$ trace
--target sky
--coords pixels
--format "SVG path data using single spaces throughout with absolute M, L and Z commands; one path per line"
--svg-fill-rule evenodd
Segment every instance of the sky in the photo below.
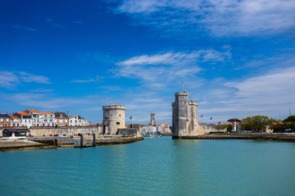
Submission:
M 133 123 L 149 123 L 150 113 L 155 113 L 157 122 L 171 123 L 174 94 L 187 89 L 189 93 L 189 98 L 198 102 L 199 121 L 206 123 L 226 122 L 230 118 L 242 118 L 255 115 L 265 115 L 269 117 L 282 120 L 295 112 L 295 0 L 145 0 L 0 0 L 0 113 L 12 113 L 30 108 L 45 111 L 63 111 L 71 115 L 78 114 L 94 123 L 102 123 L 102 105 L 117 104 L 126 106 L 126 122 L 130 123 L 129 117 L 133 115 Z

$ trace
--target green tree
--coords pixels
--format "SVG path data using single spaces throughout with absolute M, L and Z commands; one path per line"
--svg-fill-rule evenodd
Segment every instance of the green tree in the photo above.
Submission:
M 285 131 L 286 130 L 291 131 L 295 131 L 295 116 L 293 115 L 290 116 L 283 120 L 284 124 Z
M 274 132 L 284 132 L 285 128 L 284 123 L 280 120 L 274 119 L 272 118 L 269 120 L 270 124 L 270 128 L 273 129 Z
M 223 130 L 227 128 L 227 124 L 219 124 L 215 126 L 217 128 L 215 129 Z
M 283 122 L 295 122 L 295 115 L 292 115 L 283 120 Z
M 262 132 L 264 129 L 266 125 L 270 125 L 270 120 L 267 116 L 257 115 L 256 116 L 252 116 L 242 119 L 242 129 L 245 130 L 249 130 L 257 132 Z
M 232 124 L 228 124 L 227 127 L 227 132 L 231 132 L 233 129 L 233 125 Z

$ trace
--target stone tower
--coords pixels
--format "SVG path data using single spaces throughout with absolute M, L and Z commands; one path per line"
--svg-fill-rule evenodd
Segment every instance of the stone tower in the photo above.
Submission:
M 198 108 L 197 110 L 198 105 L 196 101 L 188 101 L 188 93 L 186 89 L 184 92 L 179 92 L 175 94 L 175 102 L 172 103 L 172 130 L 173 138 L 178 138 L 182 136 L 190 136 L 197 135 L 199 131 L 197 131 L 199 126 L 198 121 L 198 113 L 197 115 Z
M 156 126 L 155 114 L 153 112 L 150 117 L 150 125 L 152 126 Z
M 104 127 L 108 127 L 108 132 L 104 134 L 109 134 L 114 135 L 116 134 L 118 129 L 121 128 L 126 128 L 125 123 L 125 113 L 126 109 L 125 106 L 114 104 L 113 105 L 109 105 L 103 106 L 103 123 Z

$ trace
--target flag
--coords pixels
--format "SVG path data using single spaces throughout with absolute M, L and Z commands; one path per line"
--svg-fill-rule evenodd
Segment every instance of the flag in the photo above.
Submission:
M 212 117 L 210 117 L 210 120 L 212 120 Z
M 203 116 L 204 115 L 199 116 L 202 118 Z

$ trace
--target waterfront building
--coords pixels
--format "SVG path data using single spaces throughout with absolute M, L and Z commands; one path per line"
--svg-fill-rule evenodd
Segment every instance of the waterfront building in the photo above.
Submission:
M 32 109 L 28 109 L 23 112 L 25 112 L 31 116 L 32 120 L 32 126 L 42 126 L 42 116 L 41 112 L 37 111 L 39 110 Z
M 55 117 L 55 124 L 59 126 L 69 126 L 69 118 L 67 114 L 63 112 L 56 112 L 54 113 Z
M 39 112 L 41 113 L 40 117 L 41 121 L 41 126 L 55 126 L 55 117 L 54 113 L 50 112 Z
M 103 134 L 109 134 L 113 135 L 117 134 L 118 129 L 122 129 L 126 128 L 125 123 L 125 113 L 126 109 L 125 106 L 121 105 L 113 104 L 114 105 L 109 105 L 103 106 L 103 124 L 104 128 L 103 130 Z M 105 128 L 108 127 L 108 129 Z M 108 132 L 105 131 L 108 130 Z
M 26 134 L 30 131 L 27 129 L 5 129 L 2 131 L 2 135 L 3 139 L 8 139 L 13 138 L 11 139 L 18 138 L 26 138 Z
M 3 127 L 9 127 L 11 124 L 11 119 L 10 115 L 6 114 L 0 113 L 0 126 Z
M 54 126 L 55 124 L 54 114 L 51 112 L 41 112 L 35 109 L 28 109 L 24 111 L 24 112 L 31 116 L 32 126 Z
M 87 120 L 86 120 L 79 115 L 74 115 L 70 117 L 69 118 L 69 126 L 89 126 L 90 124 L 91 123 Z
M 12 115 L 11 118 L 11 126 L 22 126 L 21 118 L 18 117 L 14 115 Z
M 140 128 L 140 133 L 145 136 L 150 135 L 154 135 L 158 134 L 157 129 L 157 127 L 155 126 L 147 125 Z
M 161 134 L 171 134 L 170 125 L 166 123 L 159 123 L 157 124 L 158 130 Z
M 13 114 L 11 118 L 11 122 L 12 126 L 23 126 L 29 128 L 33 125 L 33 123 L 31 115 L 25 112 L 17 112 Z

